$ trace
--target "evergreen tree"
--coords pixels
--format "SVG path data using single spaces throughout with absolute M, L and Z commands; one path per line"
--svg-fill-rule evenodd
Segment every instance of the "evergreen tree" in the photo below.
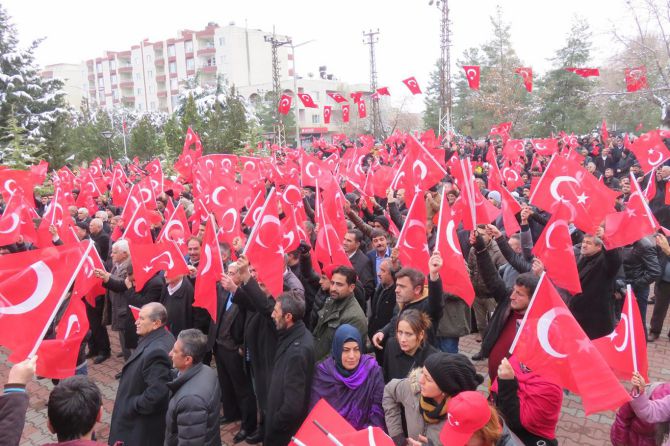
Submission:
M 591 37 L 587 21 L 578 18 L 573 24 L 564 47 L 557 51 L 553 60 L 553 69 L 546 74 L 538 83 L 538 107 L 534 108 L 539 111 L 533 120 L 533 134 L 540 136 L 549 136 L 552 132 L 556 134 L 561 130 L 582 134 L 592 129 L 598 120 L 590 103 L 589 94 L 595 85 L 591 79 L 581 77 L 564 69 L 568 67 L 586 67 L 590 61 L 591 43 Z
M 0 163 L 10 168 L 19 169 L 25 169 L 30 165 L 38 163 L 41 156 L 40 147 L 32 143 L 27 142 L 25 137 L 27 132 L 24 128 L 20 126 L 16 115 L 10 113 L 7 122 L 7 126 L 2 129 L 3 136 L 2 141 L 4 147 L 0 148 Z
M 440 107 L 439 98 L 440 100 L 440 61 L 438 60 L 435 65 L 435 69 L 431 72 L 430 79 L 426 92 L 424 101 L 425 109 L 423 116 L 423 124 L 424 130 L 433 129 L 435 134 L 439 134 Z
M 234 149 L 242 147 L 244 144 L 245 137 L 248 131 L 248 126 L 246 116 L 246 110 L 236 91 L 234 85 L 230 90 L 226 100 L 226 106 L 223 113 L 223 119 L 225 126 L 223 146 L 221 148 L 224 152 L 229 153 Z
M 149 115 L 144 115 L 136 123 L 131 130 L 130 135 L 130 145 L 128 148 L 128 156 L 131 158 L 137 156 L 141 159 L 148 159 L 160 153 L 164 153 L 165 149 L 165 140 L 163 136 L 158 133 L 158 130 L 152 121 Z

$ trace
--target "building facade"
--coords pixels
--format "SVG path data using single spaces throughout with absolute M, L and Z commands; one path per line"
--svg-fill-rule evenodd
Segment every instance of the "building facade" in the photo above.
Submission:
M 65 93 L 65 98 L 67 103 L 77 110 L 81 106 L 85 91 L 84 89 L 81 65 L 77 64 L 72 64 L 62 63 L 45 66 L 41 74 L 42 78 L 47 79 L 52 79 L 57 78 L 63 81 L 64 84 L 62 89 Z

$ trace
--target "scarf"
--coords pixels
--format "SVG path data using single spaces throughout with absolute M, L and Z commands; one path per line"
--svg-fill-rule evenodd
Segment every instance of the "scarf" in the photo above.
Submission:
M 446 403 L 449 398 L 445 398 L 439 405 L 433 398 L 427 398 L 421 395 L 420 398 L 420 404 L 419 409 L 424 421 L 428 424 L 436 424 L 442 421 L 447 416 L 447 407 Z

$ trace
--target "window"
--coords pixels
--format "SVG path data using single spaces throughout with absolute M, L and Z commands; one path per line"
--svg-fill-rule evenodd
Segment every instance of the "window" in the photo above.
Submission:
M 110 70 L 116 70 L 116 62 L 115 60 L 112 60 L 109 62 Z
M 97 72 L 101 72 L 102 70 L 102 65 L 99 61 L 96 65 L 96 70 Z
M 104 88 L 104 79 L 105 78 L 101 77 L 99 78 L 98 79 L 98 85 L 100 88 Z
M 171 90 L 177 90 L 178 88 L 178 79 L 176 78 L 171 78 L 170 81 L 170 86 Z
M 156 104 L 155 102 L 151 102 L 150 105 L 150 110 L 155 110 L 156 108 Z
M 219 37 L 219 46 L 224 46 L 225 44 L 225 38 L 223 37 Z
M 225 55 L 223 55 L 219 57 L 219 61 L 220 65 L 223 65 L 225 62 Z
M 315 114 L 313 114 L 312 117 L 312 124 L 319 124 L 320 122 L 320 116 Z
M 193 70 L 195 66 L 194 59 L 192 58 L 188 58 L 190 59 L 186 59 L 186 69 L 189 70 Z
M 141 81 L 141 74 L 139 73 L 135 73 L 134 77 L 135 79 L 135 81 Z
M 173 109 L 177 107 L 179 100 L 179 99 L 178 95 L 172 95 L 171 98 L 171 104 Z
M 216 59 L 215 57 L 211 57 L 207 59 L 206 66 L 211 66 L 209 67 L 216 66 Z
M 170 62 L 169 65 L 169 72 L 172 73 L 177 73 L 176 62 Z
M 147 73 L 147 77 L 152 78 L 154 77 L 154 73 L 153 70 L 148 70 Z
M 114 100 L 118 100 L 119 98 L 119 92 L 116 88 L 114 91 L 113 89 L 113 93 L 112 95 Z
M 135 65 L 139 65 L 140 61 L 139 57 L 134 57 L 133 60 L 132 64 Z
M 144 108 L 142 103 L 139 103 L 137 106 L 137 107 L 139 111 L 143 111 L 143 107 Z
M 118 79 L 116 74 L 112 74 L 114 75 L 111 75 L 111 83 L 112 85 L 116 85 L 118 83 Z
M 137 88 L 136 91 L 136 93 L 138 96 L 143 94 L 143 89 L 141 88 Z
M 186 42 L 185 40 L 185 51 L 186 53 L 190 53 L 193 52 L 193 43 L 191 40 L 187 40 Z
M 148 92 L 149 94 L 153 94 L 155 90 L 154 86 L 152 85 L 151 84 L 148 88 Z
M 168 45 L 168 56 L 170 57 L 175 56 L 176 52 L 175 46 L 174 45 L 170 45 L 169 47 Z
M 152 57 L 149 53 L 149 55 L 146 55 L 146 61 L 147 63 L 151 63 L 152 59 Z

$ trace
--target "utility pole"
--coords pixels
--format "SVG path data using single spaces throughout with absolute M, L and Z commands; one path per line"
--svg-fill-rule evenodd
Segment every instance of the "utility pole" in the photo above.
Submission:
M 371 98 L 372 112 L 372 132 L 375 138 L 379 138 L 383 132 L 381 121 L 381 117 L 379 105 L 379 99 L 376 91 L 378 87 L 377 82 L 376 57 L 375 54 L 375 45 L 378 41 L 379 29 L 375 31 L 371 30 L 367 32 L 363 31 L 363 35 L 368 39 L 362 42 L 370 46 L 370 87 L 372 94 Z
M 277 108 L 281 94 L 280 75 L 280 66 L 277 49 L 282 46 L 291 44 L 291 39 L 281 40 L 277 39 L 273 26 L 273 34 L 270 36 L 264 36 L 264 40 L 271 44 L 272 54 L 272 62 L 273 98 L 273 112 L 276 117 L 275 124 L 273 125 L 275 136 L 274 141 L 279 147 L 283 147 L 286 143 L 285 132 L 282 115 L 278 113 Z
M 450 39 L 450 26 L 448 0 L 429 0 L 429 6 L 435 4 L 441 13 L 440 28 L 440 56 L 439 63 L 440 67 L 439 104 L 440 108 L 439 115 L 439 137 L 443 134 L 450 135 L 453 129 L 452 108 L 451 72 L 450 51 L 451 42 Z

